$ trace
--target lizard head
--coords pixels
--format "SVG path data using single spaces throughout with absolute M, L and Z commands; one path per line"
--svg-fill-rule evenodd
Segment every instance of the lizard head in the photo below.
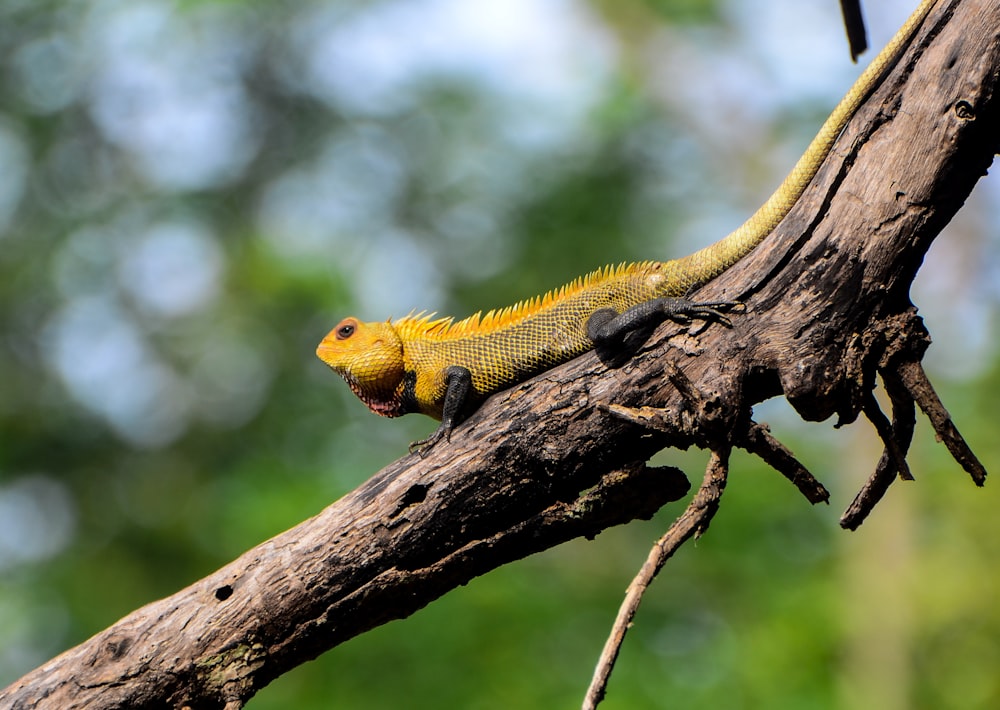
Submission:
M 364 323 L 354 318 L 345 318 L 322 340 L 317 349 L 317 356 L 332 369 L 343 377 L 352 390 L 372 411 L 383 416 L 394 417 L 404 413 L 401 392 L 404 375 L 404 362 L 402 340 L 389 322 Z

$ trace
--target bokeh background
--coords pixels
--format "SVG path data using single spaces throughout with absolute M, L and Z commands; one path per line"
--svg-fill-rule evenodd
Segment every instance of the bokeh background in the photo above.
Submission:
M 534 295 L 608 262 L 682 255 L 727 233 L 769 194 L 859 70 L 850 63 L 836 0 L 425 0 L 264 2 L 247 0 L 0 0 L 0 687 L 151 600 L 170 594 L 344 495 L 434 427 L 428 418 L 381 420 L 370 414 L 312 354 L 318 341 L 344 314 L 377 320 L 422 308 L 460 316 Z M 646 599 L 612 681 L 606 708 L 991 708 L 1000 706 L 1000 525 L 996 484 L 976 490 L 920 421 L 910 461 L 918 481 L 897 485 L 859 532 L 841 532 L 836 521 L 881 451 L 867 425 L 804 424 L 779 400 L 758 412 L 832 490 L 834 505 L 810 508 L 782 478 L 739 453 L 724 504 L 709 534 L 673 559 Z M 619 528 L 491 572 L 409 618 L 372 631 L 277 680 L 251 701 L 250 708 L 552 708 L 578 705 L 626 584 L 681 503 L 646 522 Z M 947 406 L 988 469 L 1000 470 L 997 326 L 1000 182 L 988 177 L 928 256 L 912 295 L 936 339 L 926 364 Z M 916 3 L 870 0 L 866 9 L 873 46 L 881 46 Z M 666 452 L 662 459 L 700 477 L 705 454 Z

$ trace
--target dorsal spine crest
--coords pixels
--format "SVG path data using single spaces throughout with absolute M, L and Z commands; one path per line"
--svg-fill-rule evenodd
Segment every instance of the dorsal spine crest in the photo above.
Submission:
M 501 309 L 492 309 L 484 313 L 481 311 L 457 321 L 451 317 L 436 318 L 436 313 L 423 311 L 409 314 L 392 322 L 393 327 L 402 332 L 437 339 L 447 339 L 467 336 L 488 334 L 515 324 L 558 302 L 602 283 L 621 279 L 649 268 L 657 262 L 647 261 L 606 266 L 579 277 L 557 289 L 550 290 L 542 295 L 527 299 Z

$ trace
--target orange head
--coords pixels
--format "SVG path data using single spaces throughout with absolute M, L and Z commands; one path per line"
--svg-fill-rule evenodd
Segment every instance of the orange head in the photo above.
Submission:
M 403 344 L 390 322 L 361 322 L 354 318 L 344 318 L 322 341 L 317 348 L 317 356 L 332 369 L 344 378 L 352 390 L 372 411 L 383 416 L 394 417 L 404 414 L 401 392 L 404 375 Z

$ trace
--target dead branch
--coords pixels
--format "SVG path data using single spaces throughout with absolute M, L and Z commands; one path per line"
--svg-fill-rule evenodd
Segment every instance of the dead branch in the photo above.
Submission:
M 759 249 L 697 294 L 705 300 L 739 299 L 748 305 L 730 329 L 710 327 L 696 335 L 674 326 L 661 327 L 643 350 L 620 369 L 609 369 L 591 354 L 491 398 L 451 439 L 424 458 L 405 456 L 311 519 L 265 543 L 175 595 L 145 606 L 0 691 L 0 708 L 238 707 L 278 675 L 375 626 L 409 614 L 470 579 L 524 555 L 652 513 L 687 490 L 687 482 L 676 469 L 648 469 L 644 463 L 657 449 L 695 445 L 716 451 L 750 443 L 753 404 L 783 394 L 804 419 L 854 422 L 866 406 L 880 370 L 898 375 L 891 397 L 904 392 L 927 414 L 955 457 L 979 484 L 986 473 L 958 434 L 918 364 L 930 341 L 909 299 L 909 286 L 933 239 L 963 203 L 997 148 L 1000 4 L 995 0 L 942 0 L 913 41 L 910 50 L 848 126 L 821 172 L 796 208 Z M 883 433 L 897 451 L 876 469 L 880 487 L 895 479 L 910 441 L 905 402 Z M 615 415 L 610 406 L 658 411 L 664 426 L 655 428 Z M 702 400 L 696 408 L 677 390 L 680 372 Z M 782 472 L 807 481 L 785 463 Z
M 846 529 L 854 530 L 861 524 L 877 503 L 884 496 L 899 470 L 894 464 L 894 458 L 887 449 L 882 455 L 874 472 L 852 502 L 841 518 L 840 525 Z M 908 450 L 915 426 L 915 410 L 913 400 L 905 390 L 897 374 L 890 370 L 883 370 L 882 374 L 887 393 L 892 403 L 893 417 L 889 439 L 894 441 L 902 456 Z
M 668 559 L 691 537 L 701 535 L 706 531 L 720 504 L 729 471 L 729 451 L 713 451 L 701 486 L 685 511 L 654 545 L 639 572 L 630 584 L 596 667 L 582 706 L 583 710 L 594 710 L 605 696 L 608 683 L 626 634 L 637 612 L 643 596 Z

